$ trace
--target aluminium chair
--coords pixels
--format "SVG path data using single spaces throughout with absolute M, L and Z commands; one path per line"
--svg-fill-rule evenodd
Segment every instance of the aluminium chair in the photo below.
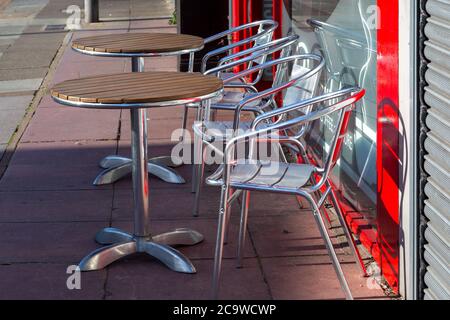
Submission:
M 244 246 L 249 204 L 249 195 L 251 191 L 260 191 L 284 194 L 289 194 L 305 198 L 310 203 L 313 215 L 342 288 L 347 299 L 352 299 L 352 295 L 320 212 L 320 208 L 329 192 L 324 193 L 318 201 L 314 198 L 313 194 L 324 186 L 330 189 L 328 177 L 334 163 L 338 160 L 342 143 L 347 127 L 348 118 L 355 105 L 365 94 L 365 90 L 357 87 L 353 87 L 294 103 L 258 116 L 252 123 L 250 128 L 246 133 L 233 137 L 227 142 L 223 159 L 223 169 L 220 175 L 206 179 L 221 187 L 221 195 L 213 275 L 213 297 L 218 298 L 222 262 L 223 248 L 230 202 L 236 192 L 241 191 L 243 196 L 241 216 L 238 259 L 242 259 L 242 251 Z M 323 161 L 322 165 L 302 164 L 260 160 L 255 156 L 254 147 L 251 152 L 243 158 L 236 157 L 236 147 L 240 144 L 246 144 L 250 146 L 263 143 L 296 143 L 296 139 L 292 135 L 286 136 L 281 135 L 287 129 L 301 128 L 305 125 L 332 115 L 337 115 L 338 120 L 332 132 L 330 146 Z M 311 108 L 310 113 L 304 113 L 294 117 L 286 117 L 296 111 L 301 111 L 305 108 Z M 284 120 L 272 123 L 267 122 L 275 116 Z M 345 233 L 350 244 L 351 240 L 347 230 Z M 341 223 L 345 230 L 344 224 L 341 219 Z
M 229 44 L 206 53 L 202 59 L 201 67 L 200 71 L 204 74 L 207 70 L 208 62 L 214 57 L 218 57 L 226 55 L 219 60 L 219 65 L 229 62 L 244 55 L 228 54 L 229 52 L 237 51 L 237 53 L 242 52 L 241 47 L 250 46 L 253 48 L 269 43 L 272 39 L 274 30 L 278 27 L 278 22 L 271 20 L 261 20 L 245 24 L 222 32 L 204 39 L 204 43 L 207 44 L 220 39 L 232 37 L 235 34 L 244 31 L 250 31 L 257 29 L 255 34 L 236 42 Z M 239 79 L 235 81 L 235 85 L 244 85 L 244 88 L 254 90 L 254 85 L 259 82 L 262 77 L 262 72 L 260 72 L 253 81 L 247 83 L 245 80 Z M 182 122 L 182 129 L 185 130 L 187 126 L 188 113 L 190 108 L 198 108 L 198 104 L 185 104 Z M 263 64 L 266 60 L 268 54 L 264 55 L 260 55 L 254 59 L 249 61 L 246 67 L 250 69 L 253 64 Z M 194 65 L 195 53 L 191 53 L 189 59 L 189 71 L 193 73 Z M 220 77 L 225 79 L 233 75 L 233 72 L 221 72 Z M 245 54 L 252 54 L 248 50 Z M 227 54 L 232 57 L 227 59 Z M 197 119 L 199 116 L 197 111 L 197 113 Z
M 225 57 L 220 60 L 217 67 L 211 69 L 205 72 L 205 74 L 213 74 L 220 77 L 230 69 L 238 66 L 245 65 L 254 61 L 270 55 L 276 52 L 281 52 L 282 56 L 287 56 L 291 51 L 293 46 L 298 40 L 298 35 L 289 35 L 289 36 L 266 43 Z M 245 74 L 239 79 L 240 72 L 236 74 L 235 80 L 230 81 L 230 75 L 225 81 L 223 98 L 219 101 L 215 101 L 209 105 L 209 110 L 215 111 L 219 110 L 224 111 L 234 111 L 239 102 L 250 94 L 257 93 L 257 89 L 253 85 L 245 83 Z M 269 104 L 268 102 L 257 99 L 246 105 L 243 110 L 257 114 L 262 112 Z M 194 160 L 192 178 L 192 192 L 196 193 L 197 179 L 197 170 L 198 166 Z M 197 111 L 196 123 L 201 122 L 203 114 L 201 106 L 195 105 L 198 108 Z M 262 74 L 264 69 L 260 68 L 257 74 Z
M 323 59 L 319 56 L 311 54 L 290 56 L 285 56 L 290 53 L 290 47 L 283 47 L 280 58 L 264 64 L 255 66 L 250 69 L 245 70 L 225 80 L 225 87 L 229 81 L 266 69 L 277 68 L 272 87 L 261 92 L 256 92 L 246 95 L 237 103 L 230 106 L 230 109 L 234 111 L 234 121 L 210 121 L 208 116 L 210 105 L 204 111 L 205 115 L 203 121 L 196 122 L 193 127 L 194 131 L 194 160 L 193 185 L 195 188 L 195 196 L 193 212 L 194 216 L 199 215 L 199 208 L 201 187 L 204 173 L 206 152 L 208 147 L 217 153 L 221 153 L 220 146 L 226 143 L 233 135 L 235 130 L 248 130 L 252 122 L 246 121 L 241 121 L 241 113 L 244 111 L 250 111 L 257 115 L 273 110 L 277 108 L 276 98 L 277 94 L 294 95 L 293 91 L 305 92 L 305 88 L 310 88 L 309 95 L 313 96 L 315 91 L 314 88 L 318 82 L 324 63 Z M 304 61 L 309 61 L 312 66 L 311 69 L 302 67 L 301 66 Z M 219 104 L 216 108 L 220 109 L 223 106 Z M 208 72 L 215 72 L 214 68 Z M 308 97 L 303 94 L 302 98 Z

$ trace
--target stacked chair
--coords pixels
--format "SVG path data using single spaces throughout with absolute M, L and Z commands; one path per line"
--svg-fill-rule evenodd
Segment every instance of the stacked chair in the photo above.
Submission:
M 241 51 L 234 55 L 229 53 L 240 49 L 245 46 L 249 46 L 255 48 L 270 42 L 273 36 L 273 33 L 278 26 L 278 23 L 272 20 L 261 20 L 242 25 L 222 32 L 204 39 L 204 43 L 206 44 L 238 34 L 246 31 L 250 33 L 256 29 L 256 33 L 255 34 L 241 40 L 216 49 L 209 52 L 203 56 L 201 66 L 201 72 L 205 73 L 207 69 L 208 63 L 212 58 L 217 58 L 226 55 L 220 59 L 218 65 L 222 65 L 250 53 Z M 228 84 L 230 88 L 232 86 L 249 90 L 255 90 L 254 85 L 262 78 L 262 71 L 253 82 L 247 83 L 239 80 L 232 84 Z M 189 109 L 194 108 L 198 109 L 198 104 L 186 104 L 184 110 L 182 125 L 183 130 L 187 128 L 187 121 Z M 248 64 L 247 68 L 249 68 L 255 63 L 265 63 L 268 54 L 260 55 L 254 59 Z M 193 72 L 194 68 L 195 55 L 194 53 L 190 55 L 189 66 L 189 71 Z M 227 72 L 223 72 L 219 75 L 223 80 L 233 75 L 233 73 Z M 196 119 L 199 120 L 199 112 L 198 110 Z M 231 99 L 228 95 L 226 99 Z
M 195 194 L 194 216 L 199 214 L 200 191 L 203 183 L 219 187 L 221 192 L 213 276 L 213 297 L 218 298 L 223 249 L 227 237 L 231 203 L 241 196 L 241 208 L 238 251 L 238 266 L 242 265 L 249 206 L 250 191 L 260 191 L 293 195 L 307 200 L 346 298 L 353 299 L 320 211 L 329 197 L 334 206 L 345 235 L 364 276 L 365 271 L 360 255 L 338 204 L 329 179 L 330 173 L 339 158 L 350 115 L 356 104 L 365 95 L 365 90 L 358 87 L 350 87 L 324 94 L 318 91 L 320 76 L 326 62 L 321 56 L 313 54 L 296 54 L 298 36 L 294 35 L 271 41 L 273 29 L 266 33 L 249 40 L 253 44 L 250 48 L 222 57 L 216 67 L 206 70 L 206 62 L 211 57 L 242 45 L 230 45 L 207 54 L 203 60 L 202 73 L 213 74 L 223 79 L 226 91 L 222 100 L 187 106 L 186 110 L 193 107 L 197 108 L 197 116 L 194 125 L 194 151 L 193 190 Z M 315 123 L 331 116 L 337 120 L 330 139 L 328 148 L 323 147 L 323 159 L 318 163 L 311 163 L 308 153 L 306 134 Z M 204 169 L 211 151 L 222 160 L 214 172 L 205 179 Z M 259 93 L 255 86 L 261 79 L 264 72 L 275 69 L 272 85 Z M 302 163 L 289 163 L 284 156 L 282 145 L 294 151 L 303 159 Z M 233 113 L 233 121 L 216 121 L 214 115 L 215 110 L 225 110 Z M 268 146 L 275 151 L 276 159 L 259 157 L 258 150 Z M 251 112 L 254 116 L 253 121 L 243 121 L 242 112 Z M 275 53 L 279 58 L 268 61 L 268 57 Z M 243 70 L 235 73 L 229 71 L 239 66 Z M 236 92 L 235 88 L 240 88 L 242 92 Z
M 313 194 L 317 192 L 324 186 L 329 187 L 329 173 L 339 157 L 341 143 L 346 129 L 346 122 L 356 102 L 364 96 L 364 90 L 356 87 L 349 88 L 285 106 L 258 116 L 252 123 L 250 129 L 245 133 L 236 135 L 227 142 L 223 158 L 224 164 L 220 176 L 214 180 L 221 186 L 221 195 L 214 267 L 213 284 L 214 297 L 218 296 L 219 281 L 226 225 L 229 218 L 228 209 L 233 196 L 230 191 L 237 192 L 242 189 L 242 204 L 239 249 L 239 256 L 242 260 L 242 250 L 244 245 L 249 203 L 249 192 L 254 191 L 262 191 L 275 193 L 288 194 L 305 198 L 310 204 L 313 214 L 344 293 L 347 299 L 352 299 L 351 293 L 324 223 L 320 210 L 329 192 L 324 193 L 317 202 Z M 325 117 L 337 114 L 338 118 L 330 144 L 330 148 L 322 165 L 315 165 L 307 163 L 302 164 L 270 161 L 260 161 L 251 152 L 247 158 L 236 159 L 235 154 L 236 145 L 240 143 L 246 143 L 250 146 L 255 143 L 268 142 L 280 143 L 284 142 L 293 143 L 297 140 L 295 136 L 280 134 L 288 129 L 302 128 L 306 125 Z M 300 111 L 311 107 L 310 112 L 294 117 L 286 117 L 294 111 Z M 281 117 L 283 121 L 269 122 L 273 117 Z M 297 134 L 301 134 L 300 130 L 294 130 Z M 347 237 L 348 243 L 353 241 Z

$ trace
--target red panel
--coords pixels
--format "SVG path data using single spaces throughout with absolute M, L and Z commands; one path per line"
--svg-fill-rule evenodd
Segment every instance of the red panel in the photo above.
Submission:
M 273 20 L 274 20 L 279 23 L 279 27 L 275 30 L 274 35 L 274 39 L 278 39 L 282 37 L 283 13 L 283 0 L 274 0 L 272 1 L 273 11 Z
M 274 21 L 278 22 L 278 28 L 274 30 L 273 40 L 277 39 L 282 38 L 283 34 L 282 35 L 283 17 L 283 0 L 272 0 L 272 17 Z M 275 98 L 275 100 L 278 105 L 282 105 L 282 98 L 281 94 L 278 94 Z M 279 53 L 275 53 L 274 52 L 273 57 L 275 59 L 279 57 Z M 273 74 L 275 74 L 276 70 L 276 69 L 275 65 L 272 70 Z
M 378 256 L 374 256 L 380 265 L 382 273 L 394 290 L 398 291 L 399 249 L 399 182 L 400 178 L 399 147 L 399 100 L 398 79 L 399 75 L 398 62 L 399 57 L 398 38 L 399 12 L 398 1 L 377 1 L 381 10 L 380 27 L 378 31 L 377 86 L 377 184 L 378 191 L 377 204 L 377 240 L 380 251 Z
M 240 0 L 232 0 L 232 27 L 237 27 L 247 23 L 247 10 L 246 1 Z M 236 32 L 232 34 L 232 43 L 237 42 L 243 39 L 247 36 L 247 32 L 245 29 L 244 31 Z M 238 66 L 234 68 L 234 72 L 238 72 L 242 70 L 244 66 Z M 238 48 L 234 48 L 232 52 L 238 52 L 241 50 Z

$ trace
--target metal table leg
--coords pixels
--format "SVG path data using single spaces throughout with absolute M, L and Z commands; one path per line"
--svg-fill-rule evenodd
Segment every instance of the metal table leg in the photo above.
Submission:
M 100 162 L 100 167 L 104 169 L 103 171 L 98 174 L 93 183 L 95 185 L 111 184 L 130 174 L 132 170 L 131 159 L 129 158 L 113 155 L 103 158 Z M 160 156 L 149 159 L 148 164 L 148 171 L 149 173 L 158 177 L 165 182 L 176 184 L 184 184 L 185 181 L 173 168 L 180 166 L 180 164 L 174 164 L 170 156 Z M 144 57 L 132 57 L 132 72 L 144 72 Z
M 93 251 L 79 263 L 80 271 L 100 270 L 111 263 L 124 257 L 136 253 L 146 253 L 159 260 L 169 268 L 174 271 L 185 273 L 195 273 L 196 269 L 185 255 L 170 247 L 177 245 L 194 245 L 204 240 L 200 233 L 190 229 L 181 229 L 155 236 L 151 235 L 149 225 L 149 207 L 147 159 L 147 150 L 146 109 L 136 109 L 131 111 L 132 139 L 132 160 L 131 165 L 132 171 L 134 202 L 134 231 L 133 236 L 121 230 L 113 228 L 105 228 L 96 235 L 96 241 L 107 246 Z

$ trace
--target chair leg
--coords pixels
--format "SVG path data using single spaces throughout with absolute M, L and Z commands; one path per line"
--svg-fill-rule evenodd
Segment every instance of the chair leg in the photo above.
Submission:
M 185 142 L 185 132 L 187 128 L 187 123 L 189 107 L 188 109 L 187 105 L 184 105 L 184 109 L 182 121 L 182 134 L 181 141 Z
M 198 149 L 200 145 L 201 139 L 202 138 L 198 138 L 194 133 L 194 153 L 192 167 L 192 187 L 191 192 L 195 194 L 197 182 L 196 180 L 197 176 L 197 171 L 198 167 L 196 165 L 196 159 L 200 159 L 201 155 L 201 152 L 199 156 L 199 151 Z M 195 122 L 197 123 L 201 121 L 202 113 L 200 106 L 198 106 L 197 109 Z
M 339 261 L 335 251 L 331 240 L 329 236 L 321 214 L 317 205 L 313 198 L 310 194 L 304 193 L 303 196 L 310 202 L 313 212 L 313 214 L 317 224 L 322 237 L 325 242 L 326 247 L 339 281 L 342 289 L 344 292 L 347 300 L 353 300 L 353 298 L 347 282 Z
M 248 213 L 250 198 L 250 192 L 248 191 L 243 191 L 242 200 L 241 212 L 240 221 L 239 237 L 238 250 L 238 266 L 239 268 L 243 267 L 243 260 L 245 244 L 247 227 Z
M 220 279 L 222 262 L 224 241 L 225 229 L 225 221 L 227 213 L 228 192 L 228 187 L 223 184 L 221 192 L 221 197 L 219 213 L 218 221 L 217 236 L 216 242 L 214 263 L 212 288 L 213 292 L 213 299 L 218 299 Z
M 203 184 L 204 172 L 205 161 L 203 151 L 203 141 L 199 140 L 201 141 L 198 141 L 199 146 L 198 147 L 198 152 L 200 164 L 194 164 L 196 173 L 195 180 L 195 195 L 193 212 L 193 216 L 197 217 L 199 214 L 200 197 L 201 189 Z
M 225 231 L 224 240 L 224 244 L 226 244 L 228 243 L 229 235 L 229 230 L 231 215 L 231 203 L 227 203 L 227 211 L 226 209 L 227 214 L 225 218 Z M 233 194 L 234 190 L 231 188 L 229 188 L 228 191 L 228 199 L 230 199 Z
M 352 234 L 349 229 L 348 225 L 343 215 L 335 194 L 333 189 L 331 189 L 330 194 L 331 199 L 340 223 L 343 229 L 348 242 L 353 254 L 353 255 L 363 277 L 367 277 L 367 272 L 364 263 L 358 250 L 354 239 Z M 327 182 L 327 186 L 329 186 L 329 182 Z

